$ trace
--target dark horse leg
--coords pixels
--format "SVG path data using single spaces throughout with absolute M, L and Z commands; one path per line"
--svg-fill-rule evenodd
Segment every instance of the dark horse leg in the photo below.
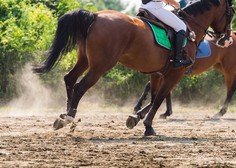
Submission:
M 150 82 L 151 88 L 151 103 L 150 103 L 140 110 L 138 111 L 136 116 L 129 116 L 129 117 L 126 122 L 127 127 L 131 129 L 135 126 L 137 125 L 137 124 L 140 120 L 141 119 L 145 118 L 144 123 L 146 127 L 145 136 L 154 135 L 155 135 L 155 132 L 152 127 L 152 121 L 158 108 L 159 108 L 165 97 L 167 97 L 167 108 L 168 110 L 163 115 L 164 117 L 168 116 L 172 114 L 172 109 L 171 105 L 170 92 L 175 85 L 179 82 L 182 76 L 184 71 L 175 69 L 173 73 L 174 73 L 172 78 L 167 72 L 166 77 L 159 78 L 161 77 L 156 75 L 151 75 L 151 84 Z M 147 112 L 149 114 L 146 116 Z M 169 78 L 164 79 L 167 77 Z M 149 84 L 145 85 L 148 86 Z
M 134 115 L 128 117 L 128 119 L 126 121 L 126 126 L 131 129 L 137 125 L 140 120 L 141 119 L 145 118 L 146 113 L 147 114 L 151 107 L 152 107 L 155 96 L 157 93 L 159 89 L 160 85 L 162 81 L 159 75 L 153 75 L 155 74 L 151 75 L 151 79 L 150 82 L 147 83 L 145 87 L 145 90 L 136 106 L 135 110 L 139 109 L 141 109 L 137 111 L 136 110 Z M 142 104 L 142 100 L 143 102 L 144 98 L 145 100 L 149 90 L 151 90 L 151 102 L 145 106 L 146 107 L 141 108 Z
M 112 68 L 115 64 L 115 63 L 110 65 L 104 66 L 100 66 L 102 65 L 98 64 L 95 66 L 90 68 L 85 76 L 79 82 L 74 85 L 72 97 L 70 111 L 69 109 L 68 115 L 74 118 L 76 114 L 76 109 L 77 111 L 78 104 L 83 95 L 85 94 L 87 90 L 93 86 L 105 72 Z M 104 64 L 102 60 L 102 58 L 100 64 Z
M 172 104 L 171 97 L 171 93 L 169 93 L 166 98 L 166 112 L 160 115 L 159 118 L 161 119 L 165 119 L 169 116 L 172 115 L 173 111 L 172 110 Z
M 163 76 L 158 75 L 154 74 L 152 75 L 151 76 L 150 84 L 151 92 L 151 103 L 146 106 L 137 112 L 138 116 L 142 119 L 145 118 L 146 115 L 152 106 L 155 98 L 160 88 L 162 83 L 163 83 Z
M 96 68 L 92 69 L 89 69 L 87 73 L 79 82 L 74 85 L 73 90 L 72 96 L 71 103 L 69 110 L 66 115 L 62 116 L 61 114 L 61 119 L 58 119 L 55 121 L 53 126 L 55 130 L 59 129 L 63 127 L 69 123 L 72 122 L 75 117 L 77 111 L 77 107 L 80 100 L 87 90 L 94 85 L 105 71 L 101 71 Z
M 228 106 L 232 98 L 234 93 L 235 93 L 236 89 L 236 77 L 234 73 L 232 74 L 233 73 L 226 74 L 224 73 L 225 80 L 227 87 L 227 94 L 226 98 L 224 102 L 224 104 L 220 111 L 221 112 L 219 112 L 213 116 L 213 118 L 217 118 L 221 117 L 227 112 Z
M 80 57 L 76 64 L 73 68 L 68 74 L 64 76 L 65 86 L 66 84 L 67 98 L 67 113 L 70 109 L 71 101 L 72 98 L 73 88 L 79 76 L 81 76 L 83 73 L 88 67 L 88 62 L 87 57 L 83 56 L 82 57 L 82 53 L 79 53 Z
M 147 114 L 147 115 L 143 122 L 146 128 L 146 130 L 144 134 L 146 136 L 155 135 L 155 132 L 153 128 L 152 127 L 152 121 L 158 109 L 165 98 L 170 92 L 173 88 L 181 79 L 184 73 L 184 69 L 183 68 L 181 69 L 171 69 L 165 74 L 164 79 L 158 92 L 154 99 L 153 104 L 153 106 L 152 106 Z
M 135 113 L 137 113 L 141 108 L 143 104 L 143 100 L 144 102 L 147 98 L 148 93 L 149 93 L 151 88 L 150 83 L 150 81 L 146 83 L 144 90 L 142 94 L 134 108 Z
M 79 56 L 80 56 L 77 62 L 70 72 L 64 76 L 65 86 L 66 84 L 67 100 L 67 113 L 71 112 L 70 111 L 71 102 L 73 91 L 74 86 L 77 80 L 83 73 L 88 67 L 88 62 L 87 57 L 80 52 Z M 53 127 L 55 130 L 59 129 L 63 127 L 69 123 L 73 121 L 74 117 L 66 114 L 61 114 L 59 119 L 55 120 Z
M 151 81 L 147 82 L 145 86 L 144 91 L 138 101 L 134 108 L 134 111 L 137 113 L 141 108 L 144 100 L 146 100 L 148 93 L 149 92 L 151 88 L 150 86 L 150 82 Z M 166 98 L 166 112 L 160 115 L 159 118 L 164 119 L 165 119 L 172 114 L 172 109 L 171 94 L 169 93 Z M 145 106 L 146 109 L 149 105 L 146 105 L 148 106 Z

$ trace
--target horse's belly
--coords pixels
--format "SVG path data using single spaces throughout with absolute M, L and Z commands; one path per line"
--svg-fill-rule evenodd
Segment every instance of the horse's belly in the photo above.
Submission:
M 168 60 L 168 56 L 166 55 L 161 55 L 157 53 L 145 54 L 147 53 L 144 53 L 140 54 L 135 54 L 131 56 L 127 55 L 128 56 L 124 56 L 118 61 L 120 62 L 127 67 L 134 70 L 142 72 L 153 72 L 162 70 L 165 65 L 166 65 Z

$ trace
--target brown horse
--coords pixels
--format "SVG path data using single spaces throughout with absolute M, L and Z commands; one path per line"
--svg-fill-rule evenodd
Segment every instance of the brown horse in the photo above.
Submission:
M 146 73 L 162 72 L 165 80 L 162 85 L 144 122 L 146 128 L 145 135 L 154 135 L 155 131 L 152 127 L 152 121 L 159 106 L 170 91 L 181 79 L 185 71 L 185 67 L 175 69 L 170 61 L 170 56 L 174 53 L 155 44 L 152 32 L 147 24 L 139 18 L 128 16 L 119 12 L 113 11 L 102 11 L 95 13 L 83 10 L 77 10 L 63 15 L 59 20 L 57 29 L 54 41 L 49 51 L 49 54 L 42 66 L 33 68 L 36 73 L 44 73 L 50 71 L 58 60 L 69 51 L 78 45 L 78 59 L 76 64 L 70 72 L 64 77 L 68 99 L 67 104 L 67 114 L 63 114 L 54 123 L 54 129 L 58 129 L 73 121 L 76 114 L 79 101 L 89 88 L 93 86 L 103 74 L 112 68 L 119 62 L 131 69 Z M 182 15 L 196 35 L 196 42 L 187 41 L 186 52 L 189 58 L 194 60 L 197 46 L 207 32 L 209 25 L 217 33 L 226 33 L 228 27 L 233 17 L 227 14 L 232 12 L 232 0 L 202 0 L 184 9 Z M 77 83 L 76 82 L 79 77 L 87 70 L 87 74 Z
M 228 106 L 232 98 L 232 97 L 236 90 L 236 57 L 236 32 L 234 32 L 232 36 L 233 40 L 233 44 L 226 48 L 221 48 L 216 45 L 216 39 L 213 39 L 209 37 L 206 37 L 206 40 L 209 42 L 211 50 L 211 55 L 208 57 L 196 59 L 195 63 L 194 64 L 191 68 L 191 75 L 196 75 L 208 70 L 209 68 L 213 67 L 223 74 L 225 81 L 227 89 L 227 95 L 222 108 L 221 109 L 218 113 L 214 115 L 214 118 L 217 118 L 223 116 L 227 111 Z M 149 81 L 146 85 L 143 93 L 139 100 L 134 109 L 137 112 L 141 109 L 142 103 L 146 98 L 148 93 L 150 90 L 150 83 Z M 167 109 L 165 113 L 160 115 L 160 118 L 164 118 L 164 119 L 172 114 L 172 110 L 171 97 L 170 93 L 166 98 L 166 105 Z M 157 78 L 159 77 L 158 75 Z

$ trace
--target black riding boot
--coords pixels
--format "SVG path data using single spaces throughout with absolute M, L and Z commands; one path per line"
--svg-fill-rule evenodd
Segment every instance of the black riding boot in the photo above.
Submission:
M 181 30 L 176 33 L 175 49 L 176 50 L 175 54 L 174 67 L 187 66 L 191 65 L 192 63 L 192 61 L 190 60 L 185 60 L 183 57 L 183 45 L 185 37 L 185 31 L 183 30 Z

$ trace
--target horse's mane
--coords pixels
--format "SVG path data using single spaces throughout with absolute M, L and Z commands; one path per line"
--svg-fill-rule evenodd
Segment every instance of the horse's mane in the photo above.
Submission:
M 220 0 L 201 0 L 199 1 L 194 3 L 182 9 L 185 11 L 185 12 L 191 15 L 194 15 L 195 16 L 206 11 L 209 11 L 211 9 L 212 5 L 215 6 L 219 6 L 220 4 Z M 180 13 L 181 15 L 181 12 Z

